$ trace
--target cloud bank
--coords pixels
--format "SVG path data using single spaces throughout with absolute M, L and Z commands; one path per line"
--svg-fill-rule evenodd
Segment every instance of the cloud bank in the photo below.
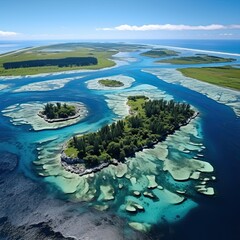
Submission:
M 11 36 L 15 36 L 19 33 L 14 32 L 2 31 L 0 29 L 0 37 L 7 37 Z
M 218 24 L 204 25 L 195 26 L 187 25 L 178 25 L 166 24 L 162 25 L 156 24 L 144 25 L 140 26 L 130 25 L 125 24 L 123 25 L 118 26 L 111 28 L 97 28 L 97 30 L 104 31 L 157 31 L 161 30 L 172 31 L 193 30 L 200 30 L 209 31 L 213 30 L 232 29 L 240 29 L 240 25 L 222 25 Z

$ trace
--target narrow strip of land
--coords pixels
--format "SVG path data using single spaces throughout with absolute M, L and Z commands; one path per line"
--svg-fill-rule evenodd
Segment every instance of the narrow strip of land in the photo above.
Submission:
M 161 63 L 167 63 L 183 65 L 187 64 L 200 64 L 217 63 L 232 62 L 236 60 L 237 59 L 229 58 L 225 58 L 214 56 L 206 55 L 202 54 L 198 54 L 194 56 L 184 57 L 180 57 L 168 59 L 160 60 L 156 62 Z

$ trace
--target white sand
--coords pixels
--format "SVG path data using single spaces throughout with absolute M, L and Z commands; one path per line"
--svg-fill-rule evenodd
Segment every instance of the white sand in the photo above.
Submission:
M 39 82 L 28 84 L 23 86 L 18 89 L 17 89 L 12 92 L 18 92 L 35 91 L 49 91 L 59 89 L 65 86 L 68 82 L 82 78 L 83 76 L 79 77 L 68 78 L 52 80 L 47 81 Z
M 78 122 L 86 117 L 88 113 L 87 109 L 83 103 L 70 102 L 66 102 L 67 104 L 71 104 L 78 105 L 80 109 L 80 116 L 74 119 L 71 119 L 66 121 L 49 123 L 47 122 L 42 118 L 38 116 L 38 112 L 41 111 L 46 103 L 34 102 L 30 102 L 32 103 L 28 103 L 9 106 L 9 107 L 2 111 L 3 115 L 11 118 L 12 123 L 15 125 L 30 124 L 34 130 L 55 129 L 62 127 L 68 126 Z
M 101 78 L 94 79 L 86 82 L 89 89 L 104 90 L 118 90 L 127 88 L 131 87 L 132 83 L 136 80 L 134 78 L 122 75 L 115 75 L 117 76 L 112 76 Z M 108 87 L 103 85 L 99 83 L 99 80 L 103 80 L 101 79 L 106 79 L 119 81 L 123 83 L 124 85 L 120 87 Z

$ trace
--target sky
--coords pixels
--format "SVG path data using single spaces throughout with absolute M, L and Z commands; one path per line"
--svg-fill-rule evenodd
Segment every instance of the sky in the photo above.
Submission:
M 1 0 L 0 9 L 0 40 L 29 40 L 74 39 L 78 40 L 93 39 L 240 39 L 240 0 Z

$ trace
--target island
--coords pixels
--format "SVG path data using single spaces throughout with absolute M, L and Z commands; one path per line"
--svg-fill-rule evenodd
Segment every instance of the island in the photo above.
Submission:
M 98 81 L 100 84 L 106 87 L 120 87 L 124 86 L 124 85 L 121 81 L 109 79 L 102 79 Z
M 130 106 L 130 114 L 122 120 L 119 120 L 109 125 L 104 126 L 98 131 L 94 133 L 88 133 L 81 136 L 73 136 L 66 144 L 62 152 L 61 158 L 62 166 L 67 170 L 82 175 L 98 171 L 110 164 L 117 164 L 120 162 L 124 162 L 126 157 L 134 156 L 136 152 L 143 150 L 145 148 L 151 148 L 159 142 L 164 140 L 167 135 L 171 134 L 182 126 L 187 124 L 193 118 L 198 114 L 192 110 L 189 104 L 185 103 L 174 102 L 173 100 L 168 101 L 162 100 L 152 100 L 145 96 L 141 95 L 142 96 L 129 96 L 127 104 Z
M 193 78 L 202 81 L 216 85 L 223 87 L 229 88 L 240 91 L 240 77 L 239 79 L 240 73 L 240 68 L 229 66 L 223 66 L 219 67 L 212 67 L 192 68 L 188 68 L 176 69 L 181 72 L 184 76 Z
M 47 103 L 44 107 L 43 111 L 39 111 L 38 116 L 42 117 L 46 122 L 51 123 L 55 122 L 66 121 L 71 119 L 78 118 L 80 115 L 79 110 L 80 112 L 80 108 L 76 105 L 71 105 L 65 104 L 67 103 L 62 104 L 59 102 L 55 103 Z
M 236 59 L 230 58 L 226 58 L 214 56 L 202 54 L 196 54 L 195 56 L 181 57 L 167 59 L 156 61 L 158 63 L 167 63 L 183 65 L 186 64 L 203 64 L 214 63 L 218 63 L 231 62 L 236 61 Z
M 145 56 L 154 58 L 167 57 L 172 56 L 176 56 L 180 53 L 176 51 L 163 48 L 159 48 L 161 49 L 155 49 L 145 52 L 141 53 L 142 56 Z

